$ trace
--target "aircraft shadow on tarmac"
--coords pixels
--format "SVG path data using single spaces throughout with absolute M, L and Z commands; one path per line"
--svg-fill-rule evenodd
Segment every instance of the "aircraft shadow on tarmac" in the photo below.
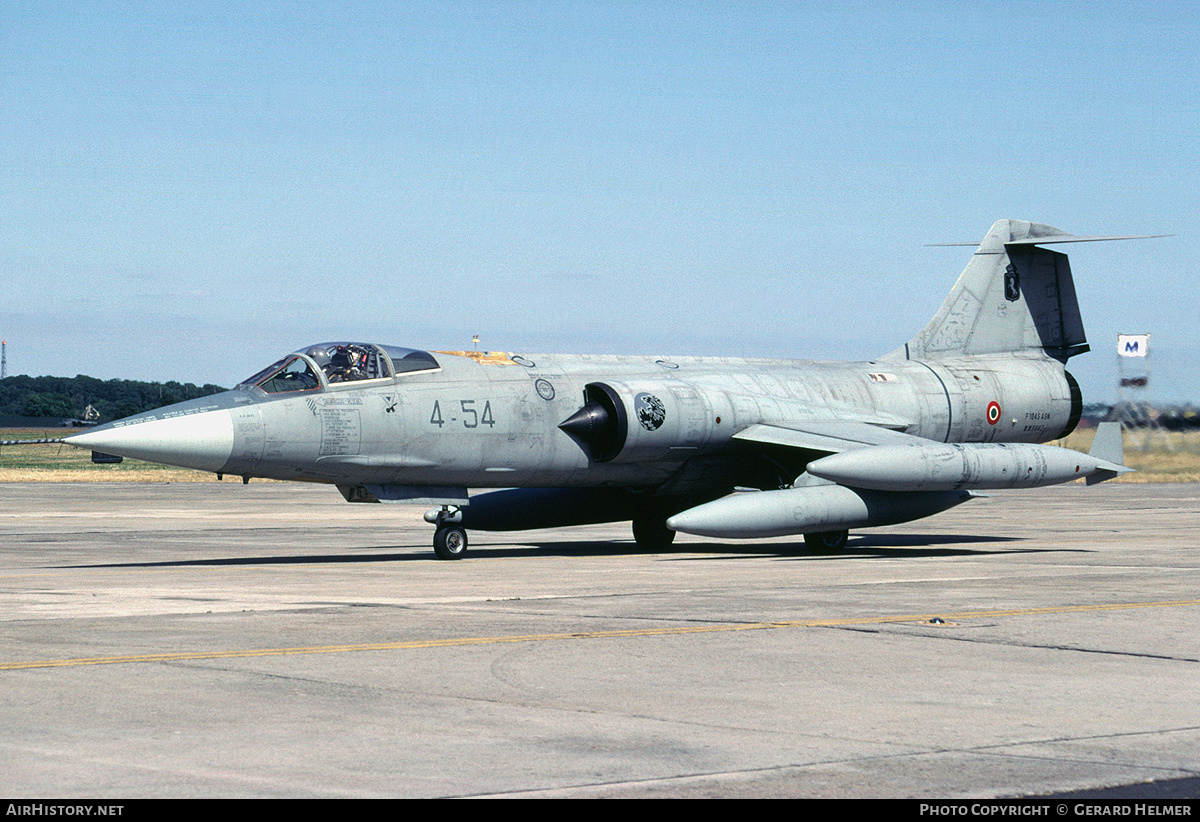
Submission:
M 528 558 L 539 556 L 576 557 L 635 556 L 641 555 L 688 561 L 720 559 L 736 556 L 748 559 L 775 558 L 806 561 L 821 560 L 980 557 L 997 554 L 1077 551 L 1081 549 L 1000 547 L 1005 543 L 1020 542 L 1020 537 L 951 534 L 943 535 L 873 535 L 852 538 L 845 549 L 835 554 L 811 554 L 802 542 L 790 543 L 719 542 L 682 544 L 652 553 L 639 549 L 633 541 L 523 541 L 517 546 L 473 545 L 467 558 L 489 559 Z M 183 559 L 146 562 L 126 562 L 60 566 L 71 568 L 109 568 L 265 565 L 437 561 L 424 544 L 417 546 L 363 546 L 344 549 L 345 553 Z
M 801 561 L 876 558 L 919 558 L 965 556 L 983 556 L 1000 553 L 1024 553 L 1049 549 L 994 548 L 990 549 L 961 547 L 970 544 L 1003 543 L 1021 541 L 1019 537 L 967 535 L 871 535 L 851 539 L 845 549 L 836 553 L 820 554 L 809 551 L 803 542 L 786 543 L 728 542 L 712 542 L 679 544 L 653 552 L 640 551 L 634 543 L 586 542 L 531 542 L 539 554 L 564 556 L 653 555 L 668 559 L 692 561 L 739 557 L 747 559 L 775 558 Z M 491 550 L 485 547 L 476 550 L 494 557 L 528 555 L 527 550 L 503 548 Z

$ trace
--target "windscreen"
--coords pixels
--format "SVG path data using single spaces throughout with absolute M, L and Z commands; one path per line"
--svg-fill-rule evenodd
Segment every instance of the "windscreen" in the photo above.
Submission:
M 307 360 L 293 355 L 279 361 L 244 381 L 241 385 L 255 385 L 267 393 L 279 393 L 320 389 L 320 380 Z

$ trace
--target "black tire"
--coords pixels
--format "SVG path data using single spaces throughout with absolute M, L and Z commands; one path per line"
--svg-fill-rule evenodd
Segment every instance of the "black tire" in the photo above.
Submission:
M 666 516 L 647 514 L 636 517 L 632 521 L 632 528 L 635 541 L 639 549 L 652 552 L 665 550 L 670 547 L 677 533 L 666 526 Z
M 842 552 L 847 547 L 849 530 L 840 530 L 807 534 L 803 535 L 808 552 L 815 554 L 830 554 Z
M 439 559 L 446 560 L 456 560 L 461 558 L 467 550 L 467 533 L 462 527 L 453 525 L 439 527 L 435 532 L 433 542 L 434 552 Z

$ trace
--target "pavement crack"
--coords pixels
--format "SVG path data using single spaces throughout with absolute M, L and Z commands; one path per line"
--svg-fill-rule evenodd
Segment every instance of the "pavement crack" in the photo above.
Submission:
M 1182 662 L 1195 664 L 1200 663 L 1200 658 L 1109 649 L 1094 648 L 1061 644 L 1048 644 L 1024 642 L 994 638 L 958 636 L 950 634 L 913 633 L 890 631 L 883 628 L 869 628 L 858 626 L 822 626 L 830 629 L 872 634 L 901 635 L 906 637 L 1010 647 L 1073 652 L 1135 658 Z

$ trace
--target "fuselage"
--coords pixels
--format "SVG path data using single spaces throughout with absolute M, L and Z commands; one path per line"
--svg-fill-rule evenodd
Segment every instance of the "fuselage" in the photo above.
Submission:
M 1067 433 L 1079 418 L 1079 388 L 1056 360 L 1038 356 L 966 356 L 935 361 L 889 360 L 843 363 L 731 358 L 502 355 L 418 352 L 411 370 L 404 371 L 394 348 L 379 346 L 372 353 L 382 364 L 371 374 L 340 382 L 330 378 L 330 369 L 301 352 L 291 355 L 289 380 L 253 378 L 231 391 L 124 419 L 71 439 L 80 446 L 90 435 L 122 454 L 112 435 L 126 435 L 130 445 L 124 455 L 233 475 L 354 485 L 493 487 L 617 487 L 688 491 L 689 473 L 705 476 L 706 492 L 753 484 L 762 467 L 749 464 L 733 435 L 752 425 L 855 419 L 938 442 L 1044 442 Z M 599 390 L 621 410 L 608 424 L 623 428 L 609 433 L 618 449 L 598 461 L 586 441 L 558 427 Z M 379 352 L 392 352 L 393 366 Z

